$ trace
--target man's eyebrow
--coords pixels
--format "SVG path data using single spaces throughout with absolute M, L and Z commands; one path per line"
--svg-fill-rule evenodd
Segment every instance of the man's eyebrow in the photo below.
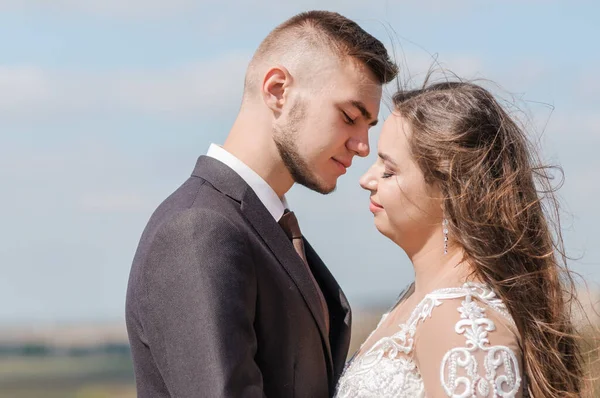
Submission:
M 354 100 L 350 103 L 355 107 L 356 107 L 367 120 L 371 120 L 372 116 L 370 112 L 368 111 L 363 103 L 359 101 Z M 370 123 L 371 126 L 375 126 L 378 122 L 377 118 Z
M 397 166 L 397 163 L 388 155 L 380 152 L 378 155 L 381 159 L 392 164 L 392 165 Z

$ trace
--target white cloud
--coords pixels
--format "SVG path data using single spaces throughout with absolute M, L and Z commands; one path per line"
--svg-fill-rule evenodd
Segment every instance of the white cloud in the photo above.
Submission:
M 5 122 L 11 121 L 32 123 L 36 121 L 102 114 L 149 114 L 170 117 L 181 117 L 222 114 L 233 110 L 240 104 L 246 67 L 251 57 L 251 52 L 246 53 L 232 52 L 215 58 L 173 67 L 146 69 L 125 69 L 96 72 L 81 70 L 52 70 L 30 65 L 18 66 L 10 65 L 0 66 L 0 115 Z M 429 54 L 416 52 L 405 55 L 399 54 L 403 79 L 422 79 L 429 67 L 436 63 L 449 70 L 467 78 L 477 78 L 484 65 L 478 58 L 469 56 L 454 56 L 435 60 Z
M 162 158 L 158 152 L 154 153 L 157 157 L 148 154 L 139 146 L 135 152 L 125 150 L 114 143 L 103 143 L 98 140 L 86 140 L 78 139 L 52 148 L 48 146 L 36 147 L 23 144 L 17 145 L 8 142 L 0 150 L 0 177 L 5 183 L 0 190 L 0 203 L 4 208 L 27 209 L 27 216 L 31 217 L 41 209 L 36 204 L 39 195 L 43 196 L 44 206 L 77 215 L 101 213 L 130 214 L 148 213 L 156 204 L 154 176 L 152 171 Z M 48 218 L 57 217 L 57 213 L 43 215 Z
M 149 200 L 141 195 L 133 192 L 94 192 L 83 194 L 79 200 L 80 207 L 83 211 L 93 213 L 110 213 L 133 212 L 141 212 L 145 214 L 153 210 L 156 205 L 154 201 Z
M 233 53 L 226 54 L 219 58 L 171 68 L 157 69 L 123 70 L 99 72 L 55 70 L 47 70 L 32 66 L 0 66 L 0 114 L 4 120 L 25 120 L 29 121 L 33 118 L 42 118 L 111 112 L 126 113 L 156 113 L 177 116 L 183 116 L 203 113 L 210 114 L 237 105 L 241 99 L 245 69 L 251 55 Z
M 78 12 L 97 15 L 118 16 L 123 16 L 127 17 L 136 16 L 148 17 L 161 16 L 180 13 L 194 9 L 201 5 L 215 2 L 204 0 L 200 2 L 193 0 L 130 0 L 126 1 L 116 0 L 54 0 L 50 1 L 44 0 L 0 0 L 0 10 L 10 10 L 27 11 L 34 10 L 55 11 Z
M 194 64 L 172 70 L 157 73 L 153 71 L 126 74 L 111 81 L 116 99 L 121 105 L 134 110 L 145 112 L 203 112 L 205 108 L 217 109 L 241 101 L 244 73 L 251 55 L 230 54 L 218 59 Z
M 126 282 L 128 264 L 144 221 L 150 212 L 148 202 L 157 196 L 150 175 L 141 174 L 139 169 L 151 162 L 152 158 L 141 161 L 139 153 L 127 153 L 120 148 L 94 143 L 70 142 L 60 146 L 46 146 L 12 145 L 8 142 L 0 146 L 0 178 L 3 182 L 0 192 L 0 207 L 6 211 L 2 215 L 5 228 L 0 233 L 3 244 L 0 250 L 0 269 L 10 289 L 0 289 L 0 300 L 18 303 L 14 308 L 0 310 L 2 319 L 52 319 L 63 317 L 68 313 L 83 317 L 87 314 L 100 314 L 109 307 L 112 314 L 119 314 Z M 72 297 L 83 297 L 79 301 Z
M 8 111 L 15 111 L 23 107 L 27 107 L 36 104 L 50 101 L 52 98 L 52 83 L 45 72 L 39 68 L 31 66 L 15 67 L 17 66 L 0 66 L 0 109 Z
M 575 94 L 581 97 L 590 105 L 594 105 L 597 107 L 600 102 L 600 78 L 597 71 L 598 70 L 597 65 L 591 65 L 579 74 L 575 88 Z
M 431 70 L 435 71 L 435 77 L 442 78 L 444 73 L 451 80 L 454 73 L 462 78 L 468 79 L 472 79 L 480 77 L 481 73 L 485 70 L 483 60 L 478 57 L 467 54 L 455 54 L 449 55 L 429 54 L 425 50 L 419 51 L 413 50 L 404 52 L 400 49 L 389 49 L 388 51 L 393 55 L 400 68 L 400 72 L 399 77 L 402 83 L 407 83 L 411 86 L 417 84 L 421 84 L 427 73 Z
M 408 15 L 416 13 L 459 14 L 482 7 L 481 2 L 476 0 L 425 0 L 418 2 L 399 1 L 391 2 L 384 0 L 369 2 L 354 0 L 297 0 L 293 2 L 285 2 L 272 0 L 127 0 L 0 0 L 0 10 L 37 11 L 86 14 L 118 18 L 157 19 L 187 15 L 192 12 L 199 12 L 199 19 L 204 14 L 217 8 L 221 10 L 214 18 L 205 22 L 217 21 L 228 26 L 233 21 L 246 21 L 250 18 L 259 18 L 264 19 L 266 15 L 281 15 L 282 20 L 298 12 L 313 9 L 325 9 L 339 12 L 344 14 L 367 11 L 371 12 L 380 12 L 386 15 L 393 13 Z M 542 3 L 541 0 L 529 0 L 528 3 Z M 514 0 L 506 3 L 518 3 Z M 546 6 L 548 1 L 542 2 Z M 224 9 L 233 12 L 221 11 Z M 520 0 L 519 5 L 524 3 Z
M 126 1 L 114 0 L 0 0 L 0 10 L 10 10 L 25 11 L 40 10 L 54 12 L 77 13 L 122 18 L 144 18 L 161 19 L 167 17 L 179 16 L 193 12 L 203 13 L 214 8 L 227 9 L 235 9 L 235 13 L 219 12 L 219 20 L 226 23 L 231 17 L 238 18 L 250 15 L 259 15 L 265 13 L 293 13 L 311 9 L 327 9 L 345 11 L 349 11 L 358 7 L 364 7 L 363 3 L 358 1 L 338 0 L 330 0 L 325 4 L 319 0 L 303 0 L 292 2 L 283 2 L 267 0 L 237 0 L 233 1 L 201 0 L 132 0 Z
M 586 149 L 592 146 L 595 150 L 600 143 L 600 115 L 596 112 L 588 110 L 561 109 L 551 116 L 548 125 L 548 132 L 551 136 L 550 143 L 562 148 L 569 147 L 577 149 Z

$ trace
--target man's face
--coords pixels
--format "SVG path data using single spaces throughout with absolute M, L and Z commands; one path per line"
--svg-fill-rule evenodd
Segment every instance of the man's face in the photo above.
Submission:
M 314 74 L 306 73 L 307 78 L 298 79 L 279 118 L 275 120 L 273 137 L 283 161 L 296 182 L 318 192 L 325 194 L 332 192 L 336 188 L 337 180 L 350 166 L 355 155 L 363 157 L 369 155 L 368 130 L 377 122 L 382 92 L 382 88 L 366 67 L 350 60 L 344 62 L 336 61 L 315 70 Z

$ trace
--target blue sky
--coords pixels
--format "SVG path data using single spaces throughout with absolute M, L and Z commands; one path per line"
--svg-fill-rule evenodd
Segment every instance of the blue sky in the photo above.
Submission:
M 599 191 L 600 92 L 599 6 L 591 2 L 512 1 L 332 1 L 298 0 L 293 5 L 267 1 L 120 0 L 0 0 L 0 221 L 0 321 L 13 322 L 121 319 L 130 263 L 141 232 L 154 207 L 188 176 L 197 157 L 205 152 L 211 142 L 222 143 L 237 112 L 246 64 L 262 38 L 276 25 L 299 11 L 316 8 L 338 11 L 351 18 L 388 45 L 402 62 L 402 77 L 418 80 L 431 64 L 433 53 L 441 64 L 464 77 L 490 79 L 499 85 L 495 92 L 507 99 L 515 98 L 526 113 L 533 136 L 541 139 L 546 160 L 563 166 L 566 180 L 559 194 L 565 210 L 563 219 L 567 249 L 577 260 L 570 264 L 596 286 L 600 281 L 600 251 L 596 232 L 600 226 Z M 338 191 L 325 197 L 296 186 L 287 198 L 301 219 L 304 231 L 335 274 L 355 306 L 391 301 L 411 278 L 411 266 L 401 251 L 375 231 L 368 208 L 368 195 L 359 188 L 357 180 L 375 158 L 356 161 L 351 171 L 340 180 Z M 370 143 L 375 146 L 379 130 L 374 129 Z M 390 113 L 383 105 L 381 118 Z

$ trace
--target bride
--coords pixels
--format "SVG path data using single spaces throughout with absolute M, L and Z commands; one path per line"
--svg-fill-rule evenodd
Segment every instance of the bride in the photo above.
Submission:
M 397 93 L 394 97 L 395 110 L 383 126 L 378 147 L 379 159 L 360 180 L 361 186 L 370 192 L 370 206 L 377 229 L 405 251 L 414 266 L 415 281 L 401 296 L 396 306 L 383 316 L 379 324 L 347 365 L 337 387 L 337 398 L 372 397 L 577 397 L 581 395 L 582 363 L 568 309 L 569 301 L 562 292 L 573 288 L 568 269 L 562 265 L 562 241 L 551 231 L 540 189 L 548 186 L 548 173 L 535 165 L 536 157 L 523 131 L 508 115 L 488 91 L 472 83 L 451 82 L 426 85 L 423 89 Z

